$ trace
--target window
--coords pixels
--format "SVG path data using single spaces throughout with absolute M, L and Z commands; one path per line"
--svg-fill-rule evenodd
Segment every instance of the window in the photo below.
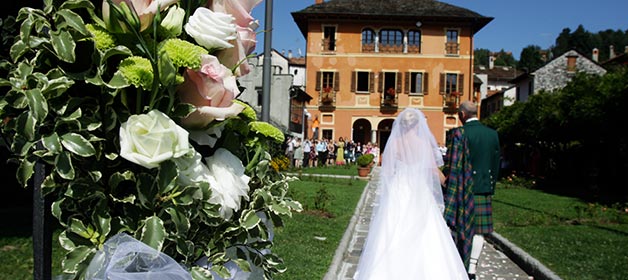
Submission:
M 336 37 L 335 39 L 336 31 L 336 27 L 334 26 L 324 26 L 323 32 L 324 38 L 323 44 L 324 50 L 330 51 L 334 51 L 335 49 L 335 45 Z
M 375 32 L 371 29 L 364 29 L 362 32 L 362 51 L 365 52 L 374 52 L 375 50 Z
M 421 32 L 417 30 L 411 30 L 409 31 L 408 32 L 408 43 L 407 52 L 410 53 L 420 53 L 421 51 Z
M 428 93 L 427 88 L 427 78 L 428 74 L 424 72 L 406 72 L 406 88 L 405 93 L 409 93 L 411 95 L 424 95 Z
M 569 55 L 567 57 L 567 71 L 570 72 L 575 72 L 576 70 L 576 64 L 577 56 Z
M 263 102 L 263 88 L 261 87 L 256 87 L 257 97 L 257 106 L 262 106 Z
M 339 76 L 337 72 L 333 71 L 319 71 L 317 73 L 315 90 L 321 92 L 320 96 L 321 102 L 328 104 L 335 102 L 335 97 L 336 93 L 339 89 Z
M 458 41 L 458 30 L 454 29 L 447 29 L 446 32 L 446 54 L 458 54 L 458 50 L 459 46 Z
M 453 94 L 456 95 L 462 95 L 463 91 L 464 75 L 455 73 L 442 73 L 441 76 L 440 94 L 443 94 L 448 96 Z
M 334 139 L 333 136 L 333 130 L 331 129 L 323 129 L 322 132 L 322 138 L 325 139 Z
M 403 45 L 403 33 L 399 30 L 385 29 L 380 31 L 379 50 L 382 52 L 401 52 Z
M 323 72 L 322 79 L 322 86 L 325 91 L 328 91 L 334 87 L 334 72 Z
M 368 93 L 373 92 L 374 74 L 373 72 L 365 71 L 353 71 L 352 84 L 351 88 L 353 92 L 360 93 Z

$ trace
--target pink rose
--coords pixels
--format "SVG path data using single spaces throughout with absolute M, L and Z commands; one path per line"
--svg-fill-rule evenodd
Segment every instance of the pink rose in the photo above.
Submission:
M 127 4 L 131 8 L 132 8 L 140 19 L 141 27 L 140 31 L 143 31 L 150 26 L 156 13 L 164 10 L 173 4 L 178 2 L 178 0 L 111 0 L 114 4 L 118 5 L 123 2 Z M 110 18 L 110 9 L 109 4 L 107 0 L 103 0 L 102 8 L 103 18 L 108 28 L 118 29 L 111 26 L 121 24 L 116 21 L 112 22 Z
M 217 55 L 222 63 L 231 68 L 239 64 L 239 66 L 234 73 L 238 76 L 242 76 L 250 73 L 250 67 L 247 60 L 247 56 L 253 52 L 257 43 L 255 30 L 258 26 L 258 22 L 251 16 L 251 10 L 262 1 L 260 0 L 216 0 L 210 1 L 209 5 L 214 12 L 222 12 L 230 14 L 235 18 L 235 23 L 237 26 L 237 39 L 231 42 L 235 47 L 219 51 Z
M 208 55 L 202 55 L 201 59 L 202 64 L 199 70 L 187 69 L 184 75 L 185 81 L 178 90 L 181 101 L 196 106 L 197 110 L 182 121 L 184 126 L 201 128 L 206 126 L 215 119 L 223 119 L 230 116 L 236 115 L 244 108 L 241 106 L 234 106 L 232 101 L 239 92 L 237 85 L 235 76 L 231 73 L 230 69 L 221 64 L 216 56 Z

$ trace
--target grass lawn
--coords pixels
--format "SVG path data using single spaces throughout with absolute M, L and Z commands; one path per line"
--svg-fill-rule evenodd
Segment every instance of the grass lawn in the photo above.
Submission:
M 558 196 L 531 189 L 498 187 L 493 200 L 495 231 L 511 241 L 545 265 L 563 279 L 628 279 L 628 219 L 628 213 L 624 207 L 607 207 L 602 205 L 586 203 L 576 198 Z
M 292 196 L 303 204 L 305 210 L 300 213 L 295 213 L 292 218 L 286 219 L 285 226 L 276 230 L 274 251 L 284 259 L 287 271 L 275 279 L 322 279 L 330 266 L 335 252 L 354 212 L 367 181 L 329 178 L 325 179 L 295 181 L 290 183 Z M 320 202 L 321 193 L 326 193 L 330 196 L 324 208 L 328 211 L 320 211 L 313 206 Z
M 353 164 L 354 165 L 334 166 L 310 167 L 297 169 L 287 170 L 287 172 L 294 174 L 320 174 L 339 175 L 358 176 L 357 165 Z

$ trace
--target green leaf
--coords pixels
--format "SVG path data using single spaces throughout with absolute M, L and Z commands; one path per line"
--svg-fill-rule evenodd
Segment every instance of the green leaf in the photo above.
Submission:
M 69 89 L 74 83 L 74 81 L 73 81 L 68 78 L 64 76 L 65 77 L 60 77 L 52 79 L 49 80 L 44 86 L 41 90 L 43 95 L 49 95 L 48 98 L 53 97 L 57 97 L 59 92 L 60 93 L 65 92 L 65 90 Z
M 213 278 L 210 271 L 198 266 L 194 266 L 191 270 L 191 275 L 193 280 L 209 280 L 213 279 Z
M 261 220 L 256 214 L 254 210 L 247 210 L 243 212 L 241 217 L 240 218 L 240 222 L 241 226 L 249 230 L 257 226 L 258 224 Z
M 180 103 L 175 106 L 174 111 L 172 117 L 175 118 L 183 118 L 187 116 L 196 110 L 196 108 L 194 105 L 187 103 Z
M 245 260 L 241 259 L 232 259 L 232 263 L 233 262 L 239 266 L 240 268 L 241 269 L 246 272 L 250 272 L 251 270 L 251 266 L 249 262 Z
M 51 41 L 53 48 L 60 59 L 66 62 L 71 63 L 75 61 L 75 52 L 76 43 L 69 32 L 65 31 L 52 31 L 50 33 Z
M 18 168 L 16 173 L 18 182 L 23 186 L 26 187 L 29 180 L 34 172 L 34 170 L 35 162 L 31 161 L 26 158 L 24 158 L 21 162 Z
M 270 210 L 279 215 L 289 215 L 291 214 L 290 210 L 287 206 L 282 203 L 281 204 L 275 203 L 269 207 Z
M 66 273 L 77 273 L 81 264 L 90 258 L 95 252 L 95 248 L 91 248 L 86 246 L 76 246 L 73 250 L 68 252 L 65 258 L 62 262 L 63 272 Z
M 22 129 L 21 131 L 17 131 L 18 135 L 22 135 L 23 136 L 29 141 L 33 141 L 35 137 L 36 123 L 37 123 L 36 118 L 32 115 L 30 111 L 26 111 L 21 114 L 17 117 L 17 127 L 21 127 Z
M 42 122 L 48 114 L 48 106 L 46 101 L 39 88 L 34 88 L 36 89 L 27 90 L 25 94 L 27 98 L 29 107 L 33 115 L 38 122 Z
M 11 46 L 10 51 L 10 56 L 13 62 L 17 62 L 20 57 L 26 53 L 28 49 L 26 43 L 22 41 L 17 41 Z
M 159 194 L 164 195 L 171 191 L 176 185 L 176 180 L 178 172 L 176 165 L 173 161 L 165 161 L 160 164 L 159 169 L 158 178 Z
M 72 162 L 70 155 L 66 152 L 63 152 L 58 154 L 55 160 L 55 170 L 60 177 L 67 180 L 73 180 L 75 176 L 75 172 L 73 167 Z
M 106 85 L 111 88 L 116 89 L 124 88 L 130 86 L 130 84 L 127 80 L 122 74 L 121 72 L 117 71 L 113 76 L 112 78 Z
M 83 35 L 90 35 L 90 34 L 80 16 L 72 11 L 67 9 L 60 9 L 55 16 L 55 23 L 57 24 L 57 28 L 61 29 L 65 26 L 59 21 L 61 16 L 66 24 L 76 30 Z
M 69 121 L 76 120 L 82 117 L 82 112 L 81 108 L 77 108 L 73 113 L 68 116 L 58 118 L 64 121 Z
M 222 265 L 214 265 L 211 267 L 211 271 L 215 272 L 218 276 L 224 279 L 228 279 L 231 278 L 231 275 L 228 269 Z
M 91 156 L 95 154 L 95 150 L 92 144 L 88 141 L 81 135 L 76 133 L 68 133 L 61 136 L 62 140 L 61 142 L 64 147 L 71 152 L 82 157 L 87 157 Z
M 21 26 L 20 27 L 20 39 L 26 44 L 30 43 L 29 42 L 30 37 L 32 29 L 32 26 L 34 22 L 34 18 L 32 14 L 28 14 L 27 18 L 23 21 Z M 19 11 L 21 14 L 23 9 Z
M 177 209 L 170 207 L 164 211 L 170 215 L 170 221 L 174 223 L 176 230 L 177 234 L 181 236 L 186 236 L 186 235 L 190 228 L 190 221 L 185 215 L 183 212 L 177 211 Z
M 44 148 L 45 148 L 54 154 L 56 154 L 62 151 L 61 143 L 59 138 L 56 132 L 53 132 L 50 136 L 44 137 L 43 136 L 42 141 Z
M 59 8 L 60 10 L 65 9 L 72 9 L 84 8 L 90 10 L 94 10 L 95 8 L 93 4 L 88 0 L 65 0 L 67 1 L 63 1 L 63 5 L 62 3 Z
M 141 234 L 140 240 L 144 243 L 157 250 L 161 251 L 163 244 L 165 239 L 166 233 L 163 221 L 159 217 L 155 216 L 152 216 L 144 220 L 144 225 L 142 229 Z
M 177 70 L 170 59 L 168 55 L 165 51 L 160 51 L 159 54 L 158 66 L 159 76 L 160 80 L 164 86 L 172 86 L 176 85 L 176 78 Z
M 92 234 L 91 233 L 82 221 L 75 218 L 71 218 L 69 228 L 70 232 L 74 233 L 86 239 L 90 238 Z

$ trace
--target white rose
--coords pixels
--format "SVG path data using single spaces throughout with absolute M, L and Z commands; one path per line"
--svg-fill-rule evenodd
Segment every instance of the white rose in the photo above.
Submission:
M 212 203 L 221 205 L 220 211 L 223 218 L 228 219 L 232 216 L 233 212 L 238 210 L 240 206 L 240 202 L 242 197 L 248 200 L 248 194 L 249 188 L 248 184 L 250 177 L 244 174 L 245 169 L 240 159 L 227 150 L 222 148 L 216 150 L 213 156 L 206 158 L 207 166 L 209 169 L 209 183 L 212 190 L 210 201 Z
M 231 15 L 226 13 L 214 12 L 209 9 L 203 7 L 199 7 L 195 11 L 193 15 L 189 17 L 189 21 L 184 27 L 185 31 L 200 45 L 210 50 L 219 49 L 231 48 L 234 46 L 228 41 L 237 39 L 236 25 L 234 23 L 235 18 Z
M 121 125 L 119 133 L 121 150 L 120 155 L 124 158 L 132 162 L 147 168 L 153 168 L 158 167 L 161 162 L 184 155 L 189 151 L 190 147 L 188 139 L 188 132 L 179 126 L 165 114 L 157 110 L 152 110 L 148 114 L 136 115 L 130 116 L 126 122 Z

